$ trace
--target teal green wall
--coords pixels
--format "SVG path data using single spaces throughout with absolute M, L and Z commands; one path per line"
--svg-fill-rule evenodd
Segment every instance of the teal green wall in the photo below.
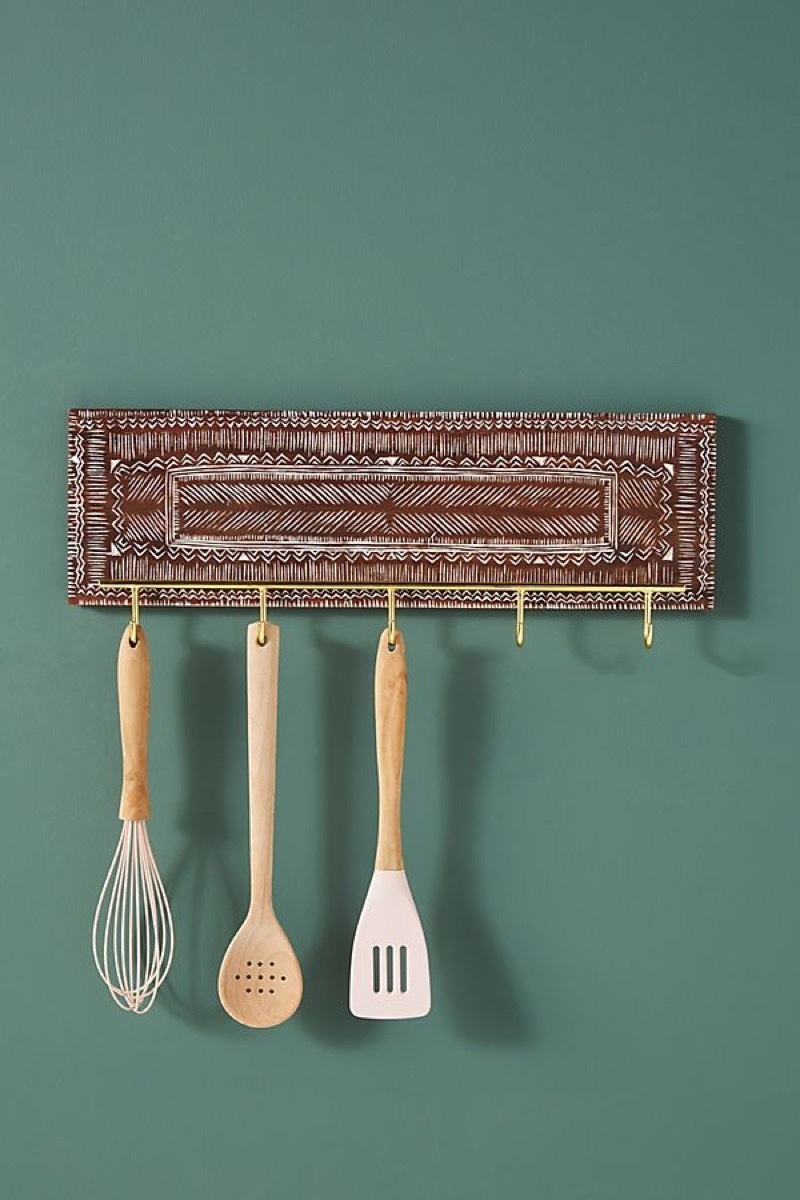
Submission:
M 241 1196 L 405 1200 L 794 1200 L 798 1196 L 800 831 L 797 695 L 800 161 L 799 7 L 787 0 L 345 3 L 5 1 L 0 16 L 0 641 L 2 766 L 0 1192 L 13 1200 L 209 1200 Z M 148 616 L 153 661 L 152 838 L 172 896 L 180 943 L 169 989 L 147 1019 L 125 1018 L 104 994 L 89 956 L 89 920 L 116 835 L 119 763 L 114 664 L 123 613 L 69 610 L 64 601 L 65 409 L 94 405 L 703 409 L 722 413 L 719 613 L 657 621 L 654 653 L 642 653 L 638 617 L 532 617 L 524 654 L 515 649 L 512 614 L 404 617 L 412 677 L 406 781 L 407 863 L 430 939 L 436 998 L 428 1021 L 382 1026 L 356 1022 L 346 1012 L 347 948 L 370 870 L 376 814 L 370 674 L 380 616 L 283 614 L 276 902 L 306 970 L 306 1002 L 295 1021 L 262 1035 L 233 1026 L 215 1004 L 215 967 L 244 907 L 247 850 L 243 682 L 245 613 Z

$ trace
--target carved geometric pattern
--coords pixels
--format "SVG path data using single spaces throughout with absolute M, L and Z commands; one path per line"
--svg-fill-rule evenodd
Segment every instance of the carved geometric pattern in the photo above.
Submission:
M 710 608 L 714 600 L 715 420 L 708 414 L 419 413 L 72 410 L 69 431 L 69 599 L 86 605 L 125 602 L 125 591 L 97 587 L 101 580 L 137 580 L 147 584 L 146 604 L 226 605 L 252 601 L 252 593 L 157 590 L 158 580 L 390 583 L 525 583 L 534 606 L 554 608 L 639 608 L 642 598 L 606 593 L 579 596 L 535 591 L 537 584 L 639 585 L 684 584 L 685 594 L 655 596 L 660 608 Z M 372 591 L 337 591 L 282 591 L 279 603 L 292 606 L 383 606 L 386 597 Z M 408 593 L 400 598 L 404 607 L 508 607 L 508 596 L 488 588 L 481 593 Z

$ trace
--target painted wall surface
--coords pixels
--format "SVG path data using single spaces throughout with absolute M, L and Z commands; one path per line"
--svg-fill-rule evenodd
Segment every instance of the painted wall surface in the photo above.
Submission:
M 793 1200 L 800 1192 L 796 1136 L 800 1098 L 797 643 L 798 568 L 800 8 L 786 0 L 523 3 L 81 3 L 5 0 L 0 17 L 0 647 L 2 739 L 0 1193 L 16 1200 L 273 1197 L 602 1200 Z M 216 965 L 245 905 L 247 855 L 243 613 L 153 614 L 152 839 L 173 900 L 179 945 L 170 987 L 147 1019 L 119 1014 L 97 979 L 89 952 L 90 914 L 117 835 L 119 761 L 114 660 L 124 615 L 65 606 L 65 413 L 69 405 L 700 409 L 721 412 L 719 613 L 658 620 L 653 654 L 642 652 L 638 617 L 546 616 L 530 620 L 525 652 L 514 647 L 513 615 L 417 615 L 403 619 L 411 670 L 405 801 L 408 869 L 429 934 L 436 996 L 429 1020 L 384 1026 L 354 1021 L 345 1010 L 348 945 L 371 869 L 376 790 L 371 695 L 378 615 L 283 614 L 276 874 L 277 905 L 306 970 L 302 1013 L 285 1028 L 260 1034 L 234 1027 L 215 1002 Z

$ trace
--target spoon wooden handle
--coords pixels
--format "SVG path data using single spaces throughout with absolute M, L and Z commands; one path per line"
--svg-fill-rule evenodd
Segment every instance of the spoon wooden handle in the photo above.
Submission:
M 148 642 L 142 627 L 138 625 L 138 637 L 134 646 L 130 641 L 130 626 L 126 626 L 120 645 L 118 657 L 118 685 L 123 771 L 122 793 L 119 814 L 121 820 L 135 821 L 148 819 L 150 812 L 150 802 L 147 778 L 147 763 L 149 716 L 149 684 L 150 666 Z
M 262 920 L 272 909 L 273 846 L 277 725 L 277 700 L 280 632 L 275 624 L 254 622 L 247 627 L 247 645 L 248 748 L 251 886 L 250 915 Z M 259 629 L 266 631 L 267 643 L 259 646 L 258 637 Z
M 375 867 L 380 870 L 403 870 L 401 824 L 401 794 L 407 699 L 407 674 L 405 648 L 402 634 L 396 630 L 396 642 L 393 650 L 388 647 L 388 630 L 384 630 L 379 641 L 376 663 L 375 682 L 375 707 L 379 797 L 379 815 L 378 840 Z

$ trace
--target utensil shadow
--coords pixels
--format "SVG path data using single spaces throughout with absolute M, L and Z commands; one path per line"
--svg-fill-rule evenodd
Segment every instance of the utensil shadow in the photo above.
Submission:
M 359 1020 L 348 1011 L 349 967 L 353 935 L 371 873 L 370 857 L 374 852 L 374 839 L 369 822 L 355 820 L 356 812 L 370 812 L 364 792 L 365 769 L 355 749 L 365 729 L 364 714 L 370 710 L 373 682 L 371 653 L 363 647 L 340 642 L 317 628 L 312 635 L 319 651 L 320 683 L 318 694 L 321 721 L 319 881 L 323 905 L 322 924 L 314 947 L 305 957 L 303 965 L 306 987 L 298 1018 L 314 1037 L 331 1044 L 348 1046 L 374 1039 L 382 1033 L 380 1022 Z
M 177 933 L 175 960 L 162 990 L 163 1003 L 175 1015 L 194 1026 L 229 1031 L 234 1027 L 217 1000 L 217 976 L 222 956 L 248 905 L 243 872 L 233 872 L 226 850 L 232 834 L 225 808 L 233 779 L 238 790 L 241 773 L 231 758 L 238 755 L 236 724 L 243 728 L 243 682 L 234 658 L 225 650 L 194 640 L 195 615 L 190 613 L 183 616 L 185 655 L 180 668 L 180 729 L 184 749 L 185 791 L 178 823 L 185 839 L 182 851 L 165 881 Z
M 446 782 L 445 861 L 439 874 L 440 886 L 434 903 L 432 960 L 439 964 L 435 984 L 441 979 L 445 995 L 464 1038 L 485 1045 L 519 1044 L 532 1040 L 534 1023 L 513 972 L 510 959 L 488 919 L 485 892 L 481 908 L 475 902 L 475 881 L 479 874 L 475 861 L 479 836 L 478 817 L 485 809 L 489 790 L 485 776 L 485 752 L 492 739 L 491 655 L 471 650 L 457 650 L 449 672 L 444 703 L 444 774 Z

